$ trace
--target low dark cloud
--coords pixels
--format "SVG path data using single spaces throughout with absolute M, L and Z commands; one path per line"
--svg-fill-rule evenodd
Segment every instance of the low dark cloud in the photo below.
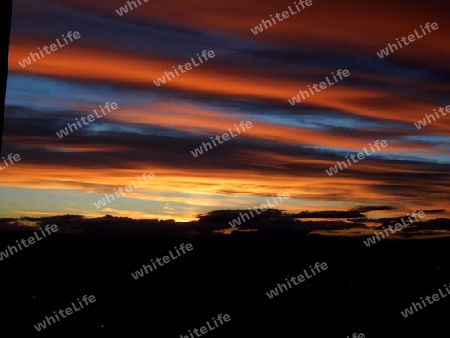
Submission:
M 395 210 L 395 208 L 391 206 L 359 206 L 361 207 L 356 207 L 350 210 L 353 211 L 359 212 L 361 213 L 365 213 L 370 211 L 385 210 Z
M 0 218 L 0 233 L 6 233 L 26 231 L 35 231 L 48 224 L 57 224 L 59 229 L 58 235 L 120 236 L 146 236 L 170 239 L 171 238 L 206 238 L 225 235 L 262 237 L 279 236 L 306 236 L 316 231 L 325 231 L 322 235 L 326 235 L 327 231 L 342 231 L 351 230 L 355 232 L 354 237 L 360 237 L 363 231 L 364 235 L 371 234 L 371 230 L 379 230 L 396 223 L 401 223 L 401 218 L 382 218 L 378 219 L 354 218 L 351 222 L 341 219 L 362 216 L 364 215 L 356 209 L 366 212 L 374 210 L 392 210 L 387 206 L 364 206 L 346 211 L 335 211 L 311 212 L 305 211 L 295 214 L 289 214 L 277 209 L 269 209 L 258 215 L 253 211 L 254 216 L 233 230 L 228 223 L 249 210 L 217 210 L 198 215 L 198 220 L 190 222 L 177 222 L 173 220 L 143 219 L 134 219 L 126 217 L 116 217 L 108 215 L 96 218 L 86 218 L 80 215 L 64 215 L 48 217 L 22 217 L 17 219 L 9 218 Z M 410 238 L 434 231 L 450 231 L 450 218 L 437 218 L 414 223 L 406 229 L 405 238 Z M 368 227 L 365 223 L 379 223 L 377 227 Z M 322 218 L 316 221 L 312 218 Z M 302 218 L 309 218 L 305 222 Z M 253 232 L 244 232 L 251 229 Z

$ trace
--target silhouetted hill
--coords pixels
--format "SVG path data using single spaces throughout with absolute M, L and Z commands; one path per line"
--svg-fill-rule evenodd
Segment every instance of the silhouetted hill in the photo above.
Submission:
M 84 295 L 95 295 L 97 301 L 85 309 L 45 329 L 48 334 L 66 334 L 105 331 L 131 334 L 135 332 L 162 337 L 180 337 L 220 313 L 231 315 L 231 321 L 208 335 L 213 337 L 274 335 L 284 337 L 294 333 L 308 337 L 343 337 L 361 331 L 368 337 L 403 336 L 426 329 L 428 336 L 436 336 L 446 322 L 448 300 L 444 299 L 406 319 L 399 312 L 424 296 L 430 295 L 450 281 L 450 263 L 448 259 L 449 238 L 410 241 L 384 240 L 367 249 L 360 238 L 326 237 L 293 228 L 313 227 L 294 220 L 278 226 L 268 221 L 255 224 L 259 232 L 236 232 L 230 235 L 205 231 L 206 226 L 194 222 L 186 224 L 109 217 L 91 220 L 67 216 L 44 220 L 59 222 L 62 229 L 83 230 L 79 232 L 56 233 L 0 262 L 0 297 L 5 332 L 36 333 L 33 325 Z M 272 299 L 265 294 L 290 276 L 296 276 L 316 262 L 326 262 L 329 269 Z M 151 261 L 166 254 L 182 243 L 193 243 L 192 251 L 136 280 L 130 275 Z M 0 249 L 4 249 L 31 232 L 1 234 Z M 99 235 L 111 229 L 114 236 Z M 196 235 L 186 236 L 196 230 Z

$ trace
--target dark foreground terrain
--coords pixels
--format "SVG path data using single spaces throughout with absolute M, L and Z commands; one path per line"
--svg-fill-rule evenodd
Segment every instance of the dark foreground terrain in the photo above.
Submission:
M 199 328 L 218 314 L 230 314 L 231 321 L 211 332 L 206 333 L 207 337 L 346 337 L 360 331 L 368 337 L 405 337 L 410 336 L 443 337 L 448 335 L 447 320 L 450 307 L 450 297 L 442 299 L 406 319 L 399 312 L 426 295 L 431 295 L 450 281 L 449 239 L 400 241 L 385 240 L 367 249 L 360 239 L 325 238 L 314 236 L 300 236 L 289 238 L 258 239 L 250 233 L 237 236 L 223 235 L 205 239 L 168 240 L 152 236 L 126 236 L 104 237 L 56 234 L 0 262 L 0 297 L 2 313 L 2 333 L 7 337 L 24 332 L 31 335 L 52 336 L 59 333 L 65 336 L 86 332 L 106 332 L 139 333 L 147 337 L 181 337 L 194 328 Z M 329 269 L 270 300 L 266 294 L 289 274 L 295 276 L 316 262 L 326 262 Z M 96 302 L 38 333 L 33 326 L 55 311 L 65 308 L 85 294 L 96 296 Z M 137 280 L 130 275 L 154 258 L 166 255 L 169 250 L 183 243 L 192 243 L 194 250 Z M 0 250 L 19 239 L 27 237 L 23 233 L 1 235 Z

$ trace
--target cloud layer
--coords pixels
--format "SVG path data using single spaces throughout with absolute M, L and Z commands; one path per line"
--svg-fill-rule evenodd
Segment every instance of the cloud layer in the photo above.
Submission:
M 448 65 L 450 29 L 446 23 L 447 2 L 434 0 L 434 7 L 424 3 L 412 5 L 405 1 L 373 3 L 322 1 L 257 35 L 249 30 L 271 15 L 284 10 L 292 3 L 221 1 L 213 5 L 199 1 L 148 2 L 121 17 L 115 12 L 125 1 L 96 2 L 67 0 L 15 1 L 12 29 L 3 155 L 18 152 L 23 160 L 0 172 L 3 207 L 0 211 L 4 216 L 74 213 L 95 217 L 107 213 L 129 217 L 193 220 L 198 214 L 220 209 L 236 209 L 258 206 L 269 196 L 287 190 L 291 197 L 282 207 L 289 212 L 305 209 L 314 212 L 337 209 L 343 211 L 360 205 L 387 206 L 373 214 L 389 217 L 399 216 L 410 210 L 447 209 L 450 186 L 450 124 L 443 118 L 419 130 L 413 124 L 436 108 L 448 105 L 450 69 Z M 145 172 L 155 172 L 156 180 L 103 210 L 95 210 L 93 203 Z M 428 22 L 437 22 L 440 29 L 381 60 L 375 53 Z M 388 140 L 388 147 L 330 178 L 324 171 L 351 154 L 355 154 L 377 140 Z M 339 69 L 349 69 L 350 77 L 294 106 L 286 101 L 310 85 L 320 82 Z M 241 121 L 252 121 L 254 128 L 196 158 L 190 152 L 214 136 L 220 135 Z M 55 133 L 106 102 L 117 102 L 119 109 L 61 139 Z M 216 57 L 158 88 L 153 81 L 179 64 L 184 64 L 204 50 L 214 50 Z M 49 45 L 68 31 L 80 31 L 81 38 L 24 68 L 18 62 L 45 45 Z

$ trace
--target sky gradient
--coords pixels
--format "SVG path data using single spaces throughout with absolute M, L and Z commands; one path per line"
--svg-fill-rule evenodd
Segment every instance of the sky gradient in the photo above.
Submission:
M 446 210 L 450 191 L 450 114 L 418 130 L 413 124 L 438 108 L 450 105 L 450 84 L 448 3 L 435 0 L 433 7 L 425 3 L 395 2 L 313 1 L 313 5 L 256 35 L 250 31 L 264 19 L 293 5 L 293 1 L 221 1 L 211 3 L 197 0 L 156 2 L 150 1 L 122 16 L 115 12 L 127 1 L 43 0 L 14 2 L 2 156 L 19 153 L 21 160 L 0 172 L 0 217 L 9 217 L 75 214 L 96 217 L 106 215 L 190 221 L 212 210 L 253 208 L 279 192 L 289 192 L 290 196 L 279 208 L 294 213 L 302 211 L 345 210 L 360 206 L 391 206 L 392 210 L 376 210 L 369 215 L 379 217 L 401 216 L 413 210 Z M 349 69 L 350 76 L 293 107 L 287 101 L 310 85 L 320 82 L 339 69 Z M 389 145 L 381 151 L 330 177 L 325 171 L 347 156 L 361 151 L 377 140 L 386 140 Z M 76 119 L 89 114 L 106 102 L 117 102 L 118 109 L 61 139 L 55 134 Z M 375 54 L 398 38 L 409 35 L 427 22 L 438 22 L 439 29 L 381 59 Z M 242 121 L 251 121 L 254 127 L 196 158 L 190 152 L 214 136 L 220 135 Z M 152 82 L 178 64 L 184 64 L 204 50 L 215 52 L 215 57 L 159 87 Z M 82 37 L 24 68 L 18 63 L 38 49 L 53 43 L 69 31 L 78 31 Z M 145 173 L 154 173 L 154 179 L 101 209 L 96 209 L 93 203 Z M 447 210 L 440 216 L 450 217 Z

